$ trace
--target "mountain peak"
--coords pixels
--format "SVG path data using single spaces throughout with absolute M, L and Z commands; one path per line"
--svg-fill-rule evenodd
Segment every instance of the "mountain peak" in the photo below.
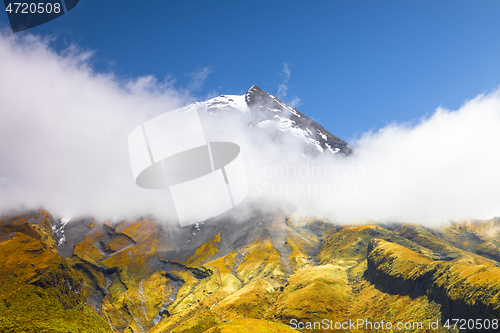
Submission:
M 333 154 L 339 153 L 346 156 L 351 154 L 353 150 L 345 141 L 333 135 L 319 124 L 275 96 L 267 93 L 255 84 L 245 93 L 245 101 L 248 107 L 252 111 L 260 114 L 256 117 L 260 120 L 256 125 L 262 127 L 274 124 L 280 132 L 284 133 L 288 132 L 294 136 L 299 137 L 308 143 L 309 151 L 315 154 L 325 152 L 329 152 Z
M 274 96 L 269 94 L 262 89 L 256 85 L 254 85 L 246 92 L 245 97 L 245 101 L 249 107 L 256 105 L 263 105 L 272 103 L 272 101 L 278 99 Z M 283 104 L 285 104 L 284 101 Z
M 248 89 L 247 94 L 250 92 L 255 91 L 260 91 L 264 92 L 265 91 L 256 85 L 253 85 Z
M 221 95 L 204 102 L 194 103 L 188 107 L 198 107 L 204 109 L 211 114 L 216 114 L 222 112 L 228 112 L 239 111 L 251 125 L 257 128 L 269 128 L 274 129 L 273 140 L 274 141 L 282 136 L 292 136 L 296 138 L 301 142 L 305 144 L 305 152 L 309 155 L 316 155 L 322 153 L 328 153 L 346 156 L 352 154 L 353 148 L 343 140 L 333 135 L 319 124 L 286 103 L 277 97 L 266 92 L 256 85 L 252 85 L 244 95 Z

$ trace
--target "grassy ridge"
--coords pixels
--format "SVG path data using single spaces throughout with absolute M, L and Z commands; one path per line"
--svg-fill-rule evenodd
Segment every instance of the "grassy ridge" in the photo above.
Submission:
M 335 322 L 343 318 L 352 299 L 352 293 L 348 282 L 346 270 L 341 266 L 328 264 L 315 267 L 309 267 L 299 270 L 288 279 L 286 284 L 276 293 L 276 301 L 271 307 L 267 318 L 285 323 L 289 323 L 291 319 L 295 319 L 303 321 L 320 321 L 326 318 Z
M 500 317 L 500 268 L 495 266 L 485 264 L 481 265 L 439 261 L 434 261 L 422 255 L 396 244 L 380 240 L 372 240 L 369 245 L 368 254 L 368 273 L 380 288 L 402 294 L 415 295 L 427 295 L 430 299 L 447 306 L 442 309 L 443 319 L 454 318 L 488 318 L 492 319 Z
M 86 294 L 83 288 L 83 279 L 80 273 L 70 267 L 67 261 L 58 256 L 53 250 L 54 240 L 47 237 L 47 216 L 45 211 L 30 217 L 31 220 L 23 219 L 16 219 L 12 221 L 2 220 L 4 227 L 7 223 L 17 225 L 14 232 L 9 232 L 7 238 L 5 232 L 8 228 L 3 228 L 4 238 L 0 243 L 0 266 L 2 270 L 0 277 L 0 332 L 89 332 L 102 333 L 111 331 L 109 325 L 85 302 Z M 30 229 L 35 231 L 40 237 L 35 236 Z

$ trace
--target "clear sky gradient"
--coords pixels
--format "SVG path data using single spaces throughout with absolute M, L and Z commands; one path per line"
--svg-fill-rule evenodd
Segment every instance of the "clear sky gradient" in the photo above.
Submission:
M 439 106 L 456 109 L 467 100 L 498 88 L 500 84 L 500 1 L 376 1 L 282 1 L 102 0 L 82 0 L 71 12 L 53 21 L 20 34 L 32 33 L 55 36 L 54 47 L 62 49 L 73 43 L 84 49 L 96 51 L 91 63 L 97 71 L 111 72 L 121 77 L 130 78 L 152 74 L 160 80 L 167 78 L 175 80 L 174 88 L 191 89 L 201 99 L 216 94 L 242 94 L 255 83 L 271 94 L 280 95 L 287 102 L 300 98 L 299 110 L 317 121 L 334 134 L 348 141 L 369 130 L 375 130 L 393 122 L 412 122 L 429 115 Z M 202 73 L 209 74 L 198 86 L 192 84 L 194 76 L 203 77 Z M 0 17 L 0 28 L 5 29 L 9 23 L 4 12 Z M 287 89 L 285 95 L 278 88 L 285 81 Z M 283 70 L 286 65 L 291 73 L 288 80 Z

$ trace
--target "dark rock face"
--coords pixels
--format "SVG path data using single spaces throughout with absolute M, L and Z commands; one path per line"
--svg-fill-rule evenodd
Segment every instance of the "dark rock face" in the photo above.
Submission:
M 343 140 L 335 136 L 325 129 L 320 125 L 297 110 L 274 96 L 270 95 L 254 84 L 245 94 L 245 101 L 252 112 L 257 115 L 257 121 L 273 119 L 276 114 L 284 115 L 293 122 L 293 126 L 299 128 L 304 131 L 305 135 L 310 137 L 310 139 L 317 141 L 318 145 L 326 152 L 330 151 L 339 153 L 343 155 L 347 156 L 353 153 L 353 148 Z M 319 153 L 315 150 L 311 150 L 312 153 Z
M 71 256 L 73 251 L 74 245 L 80 241 L 85 237 L 91 232 L 90 226 L 95 223 L 94 219 L 89 217 L 83 218 L 77 218 L 73 219 L 67 224 L 61 222 L 61 220 L 55 220 L 53 230 L 54 238 L 57 243 L 58 254 L 64 258 Z

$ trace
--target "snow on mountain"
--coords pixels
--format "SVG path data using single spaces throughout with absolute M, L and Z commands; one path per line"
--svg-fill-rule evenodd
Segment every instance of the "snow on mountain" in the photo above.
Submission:
M 71 219 L 71 217 L 64 217 L 59 220 L 60 221 L 54 221 L 57 223 L 52 226 L 52 233 L 57 243 L 57 246 L 59 246 L 66 242 L 65 232 L 65 228 L 68 223 Z
M 194 106 L 203 108 L 210 113 L 216 112 L 222 110 L 230 110 L 235 109 L 243 113 L 247 113 L 249 110 L 248 106 L 245 100 L 245 95 L 222 95 L 211 99 L 205 102 L 196 102 L 187 106 L 188 107 Z
M 306 151 L 310 154 L 316 155 L 325 152 L 332 154 L 338 154 L 346 156 L 352 154 L 353 148 L 343 140 L 335 136 L 322 127 L 322 126 L 287 104 L 276 97 L 267 93 L 254 84 L 244 95 L 223 95 L 216 97 L 204 102 L 197 102 L 186 106 L 186 108 L 195 107 L 206 110 L 209 114 L 238 111 L 244 116 L 248 118 L 250 125 L 260 128 L 275 129 L 275 133 L 274 137 L 278 138 L 283 135 L 291 135 L 303 141 L 306 145 Z

